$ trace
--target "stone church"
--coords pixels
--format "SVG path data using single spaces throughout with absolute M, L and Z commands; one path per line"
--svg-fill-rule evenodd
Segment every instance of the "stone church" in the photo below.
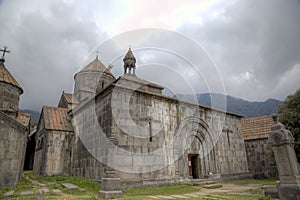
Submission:
M 3 55 L 0 59 L 0 187 L 15 187 L 20 180 L 22 176 L 27 141 L 27 137 L 29 132 L 30 115 L 25 113 L 19 112 L 19 98 L 23 91 L 23 90 L 19 84 L 12 75 L 7 69 L 4 64 L 5 62 L 5 53 L 9 52 L 6 48 L 2 49 Z
M 164 87 L 140 78 L 136 74 L 136 59 L 130 48 L 124 57 L 124 74 L 117 78 L 110 72 L 110 68 L 105 66 L 97 57 L 74 76 L 75 85 L 74 94 L 62 93 L 57 107 L 43 106 L 37 129 L 34 165 L 33 169 L 36 174 L 48 176 L 61 174 L 79 176 L 100 181 L 103 177 L 111 175 L 120 178 L 122 187 L 135 187 L 156 184 L 164 184 L 180 182 L 187 182 L 192 179 L 215 178 L 223 180 L 248 178 L 252 176 L 248 170 L 248 166 L 244 140 L 241 130 L 241 116 L 170 97 L 163 94 Z

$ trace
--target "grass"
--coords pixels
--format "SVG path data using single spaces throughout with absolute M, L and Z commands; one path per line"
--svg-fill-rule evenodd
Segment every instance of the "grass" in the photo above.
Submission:
M 35 199 L 36 196 L 41 186 L 36 183 L 33 183 L 29 180 L 24 177 L 28 176 L 31 179 L 38 182 L 42 183 L 51 191 L 46 193 L 45 194 L 45 199 L 88 199 L 92 200 L 93 199 L 97 199 L 99 188 L 99 183 L 84 178 L 68 176 L 55 176 L 47 177 L 39 176 L 31 172 L 25 172 L 21 181 L 17 184 L 16 188 L 4 188 L 0 190 L 0 199 L 4 199 L 4 193 L 10 190 L 14 190 L 15 191 L 14 195 L 5 198 L 10 199 Z M 62 187 L 61 183 L 72 183 L 78 186 L 79 188 L 78 190 L 72 191 Z M 32 195 L 27 195 L 23 197 L 20 197 L 20 191 L 32 190 L 35 193 Z M 51 190 L 58 189 L 63 193 L 55 193 Z
M 0 199 L 4 199 L 3 193 L 13 189 L 15 192 L 13 196 L 4 198 L 7 199 L 35 199 L 39 189 L 42 188 L 37 182 L 43 183 L 50 191 L 45 194 L 45 199 L 69 199 L 90 200 L 94 200 L 98 199 L 99 183 L 83 178 L 68 176 L 57 176 L 45 177 L 36 175 L 31 172 L 26 172 L 16 188 L 4 188 L 0 190 Z M 141 199 L 146 200 L 153 200 L 148 196 L 162 195 L 166 196 L 171 195 L 179 195 L 191 193 L 200 192 L 202 187 L 213 189 L 221 187 L 223 186 L 220 184 L 215 184 L 203 186 L 194 186 L 187 184 L 179 185 L 155 187 L 140 188 L 123 190 L 123 199 L 137 200 Z M 226 199 L 235 200 L 243 199 L 246 200 L 269 200 L 269 197 L 263 197 L 263 189 L 251 189 L 249 190 L 238 191 L 234 194 L 227 192 L 218 193 L 212 190 L 213 193 L 204 196 L 202 195 L 198 197 L 188 199 L 195 200 Z M 236 181 L 227 181 L 224 185 L 229 183 L 243 186 L 243 185 L 254 184 L 266 185 L 275 184 L 276 180 L 240 180 Z M 61 183 L 72 183 L 82 188 L 75 191 L 71 191 L 61 186 Z M 26 191 L 28 190 L 34 191 L 34 195 L 20 196 L 20 191 Z M 52 189 L 58 189 L 62 191 L 62 193 L 54 193 Z M 26 176 L 35 181 L 33 183 L 29 180 L 25 178 Z
M 15 192 L 17 192 L 29 190 L 33 189 L 34 187 L 29 180 L 28 180 L 24 178 L 21 179 L 21 180 L 17 185 L 15 189 Z
M 141 197 L 159 195 L 171 195 L 178 194 L 176 195 L 191 193 L 200 191 L 200 188 L 185 184 L 181 185 L 165 186 L 158 187 L 154 187 L 140 188 L 135 189 L 123 190 L 123 194 L 124 198 L 135 197 Z
M 247 179 L 243 180 L 240 180 L 228 181 L 225 183 L 230 183 L 238 185 L 256 184 L 269 185 L 275 185 L 277 180 L 275 179 L 259 179 L 261 180 L 255 179 Z
M 70 191 L 66 189 L 61 186 L 61 183 L 71 183 L 76 185 L 80 187 L 80 188 L 84 188 L 86 191 L 94 193 L 98 193 L 100 184 L 96 182 L 85 178 L 69 176 L 52 176 L 48 177 L 40 176 L 30 172 L 31 173 L 26 173 L 30 179 L 32 179 L 40 182 L 45 184 L 49 184 L 48 188 L 55 189 L 59 189 L 67 193 L 86 193 L 83 191 L 78 190 L 76 191 Z
M 33 191 L 37 190 L 35 186 L 28 180 L 24 178 L 22 178 L 20 182 L 19 182 L 15 188 L 1 188 L 0 191 L 0 199 L 3 199 L 4 198 L 4 194 L 9 191 L 13 190 L 14 191 L 14 195 L 11 197 L 16 197 L 21 194 L 19 193 L 22 191 L 34 190 Z

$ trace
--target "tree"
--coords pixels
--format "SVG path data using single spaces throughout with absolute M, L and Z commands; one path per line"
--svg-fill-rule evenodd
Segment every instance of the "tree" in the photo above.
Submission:
M 289 130 L 290 130 L 294 137 L 295 141 L 295 150 L 297 157 L 298 162 L 300 162 L 300 87 L 293 95 L 289 95 L 285 100 L 283 104 L 279 107 L 279 112 L 278 110 L 279 116 L 279 121 Z

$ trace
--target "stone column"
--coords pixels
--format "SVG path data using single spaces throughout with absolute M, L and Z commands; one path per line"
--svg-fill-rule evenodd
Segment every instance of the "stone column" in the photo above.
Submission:
M 122 193 L 121 188 L 120 179 L 116 170 L 106 165 L 105 164 L 104 170 L 104 174 L 101 181 L 101 189 L 99 192 L 98 197 L 103 199 L 122 198 Z M 116 144 L 117 146 L 118 142 L 115 136 L 116 130 L 113 126 L 112 129 L 112 133 L 110 137 L 109 138 L 106 150 L 106 159 L 110 162 L 106 162 L 106 164 L 108 163 L 113 164 L 115 157 L 114 153 L 117 153 L 116 148 Z M 109 161 L 108 159 L 113 159 Z
M 273 150 L 279 175 L 280 181 L 277 182 L 277 187 L 279 195 L 280 200 L 300 199 L 300 176 L 298 164 L 295 153 L 294 148 L 294 139 L 290 131 L 287 130 L 282 124 L 277 121 L 277 115 L 274 115 L 273 118 L 274 124 L 271 129 L 268 140 Z

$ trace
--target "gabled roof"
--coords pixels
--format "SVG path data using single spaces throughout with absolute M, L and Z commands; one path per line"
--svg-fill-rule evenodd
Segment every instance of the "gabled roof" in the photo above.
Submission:
M 0 82 L 2 82 L 10 84 L 20 89 L 21 91 L 21 93 L 23 93 L 23 89 L 21 87 L 9 71 L 5 68 L 4 63 L 0 61 Z
M 68 114 L 68 110 L 67 108 L 51 107 L 47 106 L 43 106 L 41 117 L 41 121 L 42 119 L 44 122 L 45 129 L 50 130 L 66 131 L 71 132 L 73 131 L 73 129 L 70 116 Z
M 268 138 L 270 132 L 273 125 L 273 120 L 271 115 L 266 115 L 268 116 L 264 116 L 251 118 L 242 119 L 241 122 L 241 124 L 242 132 L 244 136 L 244 140 L 259 139 Z
M 68 104 L 78 104 L 79 103 L 76 97 L 69 93 L 67 93 L 63 92 L 62 95 L 65 99 Z

